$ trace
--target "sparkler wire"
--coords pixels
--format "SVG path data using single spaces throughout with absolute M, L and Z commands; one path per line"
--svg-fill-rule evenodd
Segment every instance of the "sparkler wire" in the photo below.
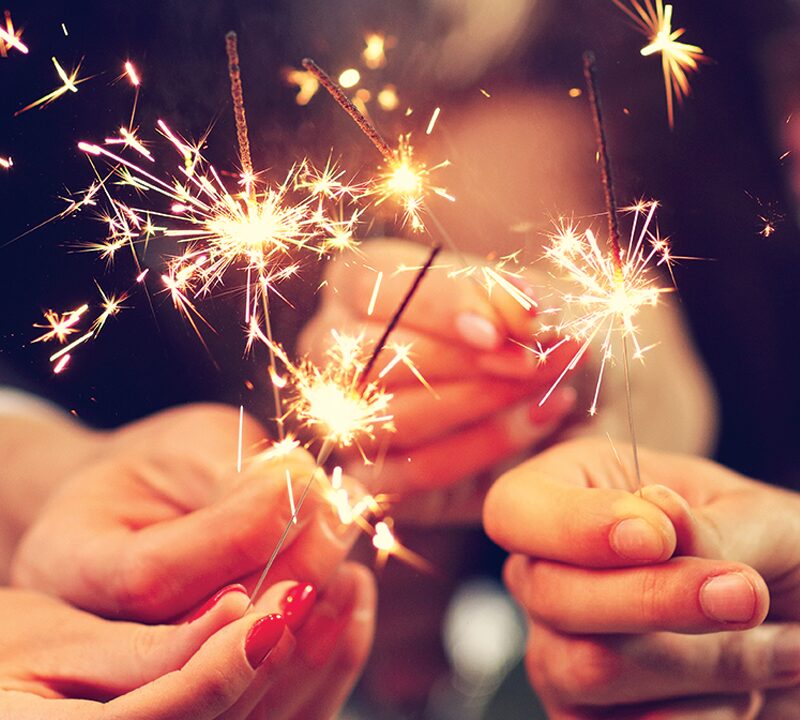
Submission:
M 240 157 L 245 175 L 249 178 L 253 175 L 253 167 L 249 143 L 239 59 L 238 48 L 238 35 L 233 31 L 226 33 L 226 49 L 228 60 L 228 67 L 238 143 L 240 151 Z
M 620 238 L 618 214 L 618 209 L 614 189 L 611 165 L 603 119 L 602 107 L 598 89 L 596 63 L 596 58 L 593 52 L 588 51 L 583 54 L 583 70 L 593 117 L 604 195 L 608 218 L 609 237 L 617 270 L 622 271 L 622 256 L 619 238 Z
M 609 241 L 618 274 L 623 277 L 622 251 L 619 240 L 619 228 L 618 209 L 614 189 L 610 156 L 608 150 L 597 78 L 596 58 L 593 52 L 588 51 L 583 54 L 583 69 L 593 116 L 602 182 L 608 219 Z M 633 410 L 627 336 L 623 330 L 623 346 L 622 351 L 628 425 L 633 454 L 636 489 L 641 492 L 642 484 Z
M 303 67 L 314 76 L 334 99 L 356 123 L 373 144 L 381 153 L 386 161 L 390 163 L 396 160 L 396 153 L 386 141 L 375 127 L 353 103 L 334 80 L 313 60 L 306 57 L 302 62 Z
M 369 374 L 407 308 L 419 289 L 423 280 L 430 270 L 436 257 L 441 250 L 441 246 L 437 245 L 432 248 L 427 260 L 417 273 L 413 281 L 392 317 L 362 370 L 357 385 L 363 391 Z M 328 459 L 334 448 L 334 443 L 330 440 L 325 440 L 316 458 L 314 469 L 305 485 L 302 493 L 297 501 L 295 509 L 285 527 L 250 596 L 250 605 L 252 606 L 266 579 L 268 574 L 289 534 L 292 525 L 296 524 L 298 515 L 309 493 L 317 472 Z
M 252 158 L 250 149 L 238 49 L 238 37 L 236 31 L 231 31 L 226 34 L 226 49 L 231 92 L 240 158 L 248 187 L 252 189 L 251 181 L 253 174 Z M 271 381 L 273 401 L 275 409 L 277 432 L 279 441 L 283 441 L 285 437 L 281 396 L 277 385 Z M 266 291 L 262 296 L 264 316 L 265 333 L 271 344 L 273 339 L 269 303 L 269 296 Z M 269 369 L 272 377 L 276 376 L 276 359 L 272 345 L 268 344 Z M 294 507 L 294 502 L 290 483 L 287 483 L 287 491 Z M 249 301 L 246 312 L 250 312 Z

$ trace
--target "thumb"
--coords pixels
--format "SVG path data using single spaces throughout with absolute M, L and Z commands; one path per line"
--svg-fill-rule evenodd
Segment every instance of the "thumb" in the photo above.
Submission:
M 255 679 L 257 669 L 263 665 L 271 649 L 275 647 L 282 636 L 285 625 L 274 616 L 249 615 L 226 626 L 213 635 L 183 667 L 160 677 L 138 689 L 107 703 L 103 719 L 124 720 L 131 718 L 147 718 L 151 720 L 213 720 L 233 706 Z

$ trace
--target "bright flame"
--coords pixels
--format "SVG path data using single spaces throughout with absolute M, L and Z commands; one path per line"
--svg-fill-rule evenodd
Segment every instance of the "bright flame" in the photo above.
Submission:
M 624 249 L 620 267 L 612 252 L 603 250 L 594 233 L 588 229 L 579 233 L 574 223 L 562 221 L 558 226 L 545 253 L 560 274 L 572 280 L 579 288 L 578 292 L 562 294 L 566 315 L 558 325 L 542 327 L 542 331 L 556 331 L 564 339 L 546 350 L 530 348 L 543 360 L 558 347 L 570 340 L 580 343 L 578 351 L 539 404 L 544 403 L 568 372 L 575 368 L 595 340 L 600 337 L 601 363 L 589 414 L 595 414 L 605 367 L 614 356 L 613 340 L 617 336 L 630 339 L 634 349 L 634 358 L 641 359 L 647 349 L 640 346 L 637 335 L 636 319 L 642 308 L 656 306 L 662 294 L 673 290 L 658 285 L 658 278 L 653 271 L 654 266 L 663 264 L 668 267 L 671 260 L 668 241 L 650 228 L 658 203 L 641 201 L 626 210 L 634 215 L 628 248 Z

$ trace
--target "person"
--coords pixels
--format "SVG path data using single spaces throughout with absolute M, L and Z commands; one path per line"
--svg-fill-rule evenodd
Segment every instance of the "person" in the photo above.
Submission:
M 613 447 L 606 439 L 584 439 L 555 446 L 503 475 L 489 491 L 484 509 L 484 527 L 491 538 L 512 553 L 504 568 L 505 582 L 527 615 L 530 629 L 526 660 L 529 677 L 553 720 L 588 720 L 592 718 L 794 718 L 800 701 L 800 579 L 797 541 L 800 495 L 753 480 L 705 459 L 643 450 L 641 454 L 642 488 L 631 493 L 633 474 L 630 446 Z
M 373 632 L 375 593 L 371 572 L 358 564 L 344 561 L 355 535 L 342 529 L 320 493 L 309 494 L 304 516 L 291 531 L 269 575 L 267 589 L 249 603 L 256 579 L 290 517 L 285 480 L 288 471 L 299 486 L 316 472 L 314 460 L 302 449 L 277 458 L 260 451 L 266 436 L 258 423 L 246 417 L 242 427 L 245 462 L 242 474 L 236 474 L 239 412 L 222 406 L 192 405 L 166 411 L 112 431 L 95 431 L 38 399 L 9 389 L 0 391 L 0 454 L 6 459 L 0 471 L 0 531 L 3 579 L 14 586 L 0 589 L 0 717 L 35 718 L 153 717 L 158 718 L 331 717 L 346 699 L 368 654 Z

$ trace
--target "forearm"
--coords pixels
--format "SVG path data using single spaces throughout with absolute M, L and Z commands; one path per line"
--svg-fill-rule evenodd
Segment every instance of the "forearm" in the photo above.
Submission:
M 100 436 L 58 409 L 32 396 L 8 388 L 0 388 L 0 583 L 6 582 L 10 560 L 18 541 L 56 486 L 73 470 L 97 451 Z

